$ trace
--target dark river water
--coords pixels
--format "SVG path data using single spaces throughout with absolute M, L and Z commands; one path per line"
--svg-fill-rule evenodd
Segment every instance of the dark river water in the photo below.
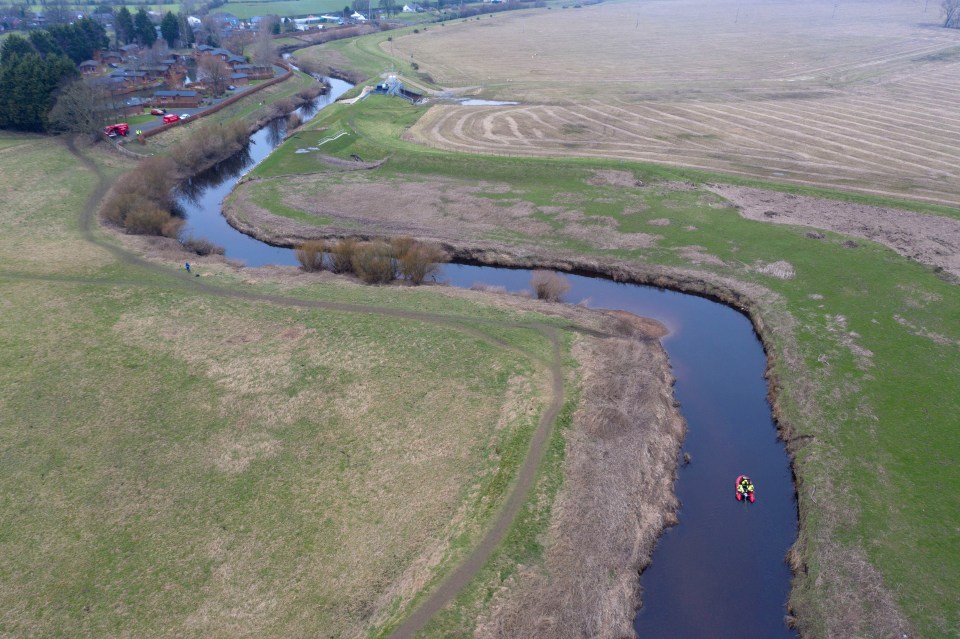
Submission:
M 783 625 L 791 575 L 783 557 L 797 536 L 797 510 L 789 464 L 783 443 L 778 440 L 767 398 L 765 355 L 748 319 L 729 307 L 699 297 L 642 286 L 619 284 L 603 279 L 566 275 L 571 287 L 565 299 L 595 308 L 619 309 L 659 320 L 671 330 L 663 340 L 676 378 L 675 394 L 689 429 L 683 448 L 691 457 L 691 463 L 681 468 L 675 488 L 682 504 L 679 525 L 668 530 L 658 542 L 651 566 L 642 574 L 643 605 L 633 624 L 641 639 L 764 639 L 793 638 L 797 635 Z M 269 264 L 297 265 L 293 250 L 270 247 L 231 228 L 221 214 L 221 204 L 239 177 L 263 159 L 283 140 L 284 124 L 279 121 L 255 134 L 248 150 L 192 181 L 179 201 L 188 219 L 187 232 L 225 246 L 227 256 L 254 266 Z M 479 283 L 501 286 L 510 291 L 530 290 L 530 271 L 447 264 L 438 280 L 464 288 Z M 735 501 L 734 481 L 739 474 L 748 474 L 755 482 L 757 498 L 753 505 Z M 332 79 L 333 91 L 319 99 L 314 111 L 333 101 L 352 85 Z

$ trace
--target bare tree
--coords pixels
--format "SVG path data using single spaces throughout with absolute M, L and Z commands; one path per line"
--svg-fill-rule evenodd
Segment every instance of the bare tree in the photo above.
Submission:
M 49 120 L 52 128 L 57 131 L 77 133 L 91 136 L 94 140 L 98 139 L 104 126 L 118 121 L 123 104 L 121 98 L 112 96 L 110 91 L 104 87 L 93 86 L 82 80 L 77 80 L 63 88 L 49 114 Z
M 942 13 L 944 17 L 944 26 L 950 28 L 960 28 L 960 0 L 943 0 L 942 7 Z
M 276 50 L 273 43 L 272 28 L 276 19 L 275 15 L 265 18 L 261 21 L 252 54 L 252 61 L 258 64 L 268 65 L 273 63 L 276 56 Z
M 215 96 L 221 95 L 228 85 L 231 74 L 231 69 L 221 58 L 217 56 L 208 55 L 201 58 L 197 67 L 199 79 L 206 85 Z
M 161 38 L 156 40 L 152 46 L 141 51 L 138 55 L 140 64 L 146 66 L 154 66 L 169 55 L 169 49 L 165 41 Z
M 65 0 L 53 0 L 48 2 L 44 6 L 44 15 L 47 25 L 70 24 L 76 17 L 77 13 L 69 5 Z

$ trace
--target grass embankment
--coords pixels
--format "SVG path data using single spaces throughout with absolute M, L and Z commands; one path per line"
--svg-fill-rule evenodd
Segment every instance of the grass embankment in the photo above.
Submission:
M 0 483 L 8 488 L 0 505 L 2 631 L 15 636 L 217 636 L 366 635 L 417 593 L 420 584 L 434 582 L 472 545 L 502 500 L 545 402 L 541 380 L 552 349 L 544 334 L 514 322 L 536 317 L 418 289 L 364 288 L 337 279 L 324 285 L 252 285 L 222 266 L 201 266 L 207 277 L 193 278 L 180 271 L 131 261 L 83 240 L 78 217 L 98 181 L 57 139 L 0 135 L 1 196 L 6 205 L 0 213 L 0 284 L 5 311 L 0 318 L 0 452 Z M 249 296 L 266 292 L 311 304 L 334 301 L 352 305 L 349 309 L 294 307 Z M 129 168 L 118 157 L 91 150 L 108 179 Z
M 410 59 L 402 64 L 382 49 L 390 40 L 414 33 L 414 29 L 421 31 L 433 28 L 443 28 L 443 24 L 433 24 L 428 26 L 407 27 L 357 38 L 344 39 L 328 43 L 320 47 L 310 47 L 296 51 L 297 60 L 303 60 L 313 68 L 336 69 L 342 71 L 349 69 L 355 75 L 375 80 L 389 70 L 399 71 L 406 81 L 424 87 L 436 88 L 433 84 L 417 74 L 416 70 L 410 66 Z
M 960 626 L 955 576 L 960 572 L 960 560 L 953 543 L 960 520 L 960 479 L 952 461 L 960 456 L 955 430 L 960 392 L 960 299 L 956 284 L 878 244 L 857 238 L 852 249 L 843 236 L 827 232 L 822 239 L 809 238 L 808 228 L 749 221 L 702 186 L 723 176 L 639 164 L 458 155 L 403 143 L 399 134 L 423 112 L 398 100 L 372 97 L 354 106 L 333 108 L 311 125 L 325 130 L 302 132 L 260 166 L 238 192 L 234 205 L 242 212 L 244 198 L 321 236 L 327 228 L 363 224 L 363 232 L 390 234 L 413 225 L 423 235 L 469 242 L 497 242 L 504 247 L 544 254 L 557 251 L 646 266 L 693 267 L 707 279 L 730 278 L 776 294 L 759 296 L 758 314 L 769 324 L 774 317 L 792 318 L 796 326 L 775 325 L 765 334 L 780 388 L 776 401 L 783 421 L 792 428 L 803 531 L 798 549 L 805 566 L 792 598 L 806 636 L 826 636 L 827 629 L 868 636 L 885 623 L 881 611 L 868 609 L 890 591 L 922 637 L 948 637 Z M 389 160 L 380 168 L 364 171 L 339 171 L 322 162 L 319 154 Z M 779 186 L 773 188 L 887 205 L 894 201 Z M 903 202 L 905 208 L 954 218 L 957 210 Z M 347 133 L 312 153 L 295 153 L 340 130 Z

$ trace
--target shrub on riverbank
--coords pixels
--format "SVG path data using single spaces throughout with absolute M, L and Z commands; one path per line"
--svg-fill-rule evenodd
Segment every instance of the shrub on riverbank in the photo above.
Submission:
M 172 215 L 173 201 L 172 191 L 176 183 L 177 165 L 168 157 L 154 157 L 142 161 L 136 170 L 127 176 L 125 180 L 115 186 L 102 208 L 102 216 L 131 234 L 176 236 L 184 221 Z
M 171 156 L 177 164 L 178 171 L 183 176 L 190 176 L 197 173 L 243 149 L 248 144 L 250 135 L 249 125 L 244 119 L 230 122 L 200 127 L 188 138 L 176 145 L 171 151 Z
M 570 288 L 569 282 L 561 275 L 553 271 L 539 270 L 534 270 L 531 280 L 531 285 L 538 299 L 554 302 L 562 301 L 563 296 Z
M 330 264 L 332 272 L 341 274 L 353 272 L 353 263 L 352 259 L 358 243 L 353 238 L 346 238 L 341 240 L 331 247 L 330 252 Z
M 353 273 L 364 282 L 374 284 L 386 284 L 400 277 L 415 285 L 419 285 L 428 277 L 438 272 L 439 265 L 449 260 L 449 256 L 436 244 L 422 242 L 409 237 L 400 237 L 387 241 L 379 240 L 367 242 L 359 242 L 351 238 L 346 238 L 330 245 L 321 240 L 309 240 L 295 247 L 295 255 L 303 270 L 313 272 L 322 270 L 327 262 L 325 255 L 329 251 L 329 269 L 336 273 Z
M 200 127 L 188 138 L 171 149 L 169 156 L 151 157 L 141 161 L 135 170 L 126 175 L 114 188 L 103 205 L 102 214 L 105 219 L 123 228 L 127 233 L 176 237 L 185 221 L 173 213 L 175 201 L 174 192 L 178 179 L 193 175 L 241 150 L 249 141 L 249 124 L 241 120 L 229 123 Z M 183 247 L 199 255 L 222 254 L 224 250 L 208 240 L 200 238 L 189 238 L 183 242 Z
M 205 256 L 214 254 L 221 255 L 225 254 L 225 248 L 212 242 L 206 238 L 196 238 L 191 236 L 182 240 L 181 244 L 184 249 L 201 256 Z
M 324 266 L 326 248 L 326 243 L 322 240 L 308 240 L 295 248 L 295 255 L 303 270 L 310 272 L 322 271 Z
M 381 241 L 359 243 L 352 255 L 352 262 L 353 272 L 364 282 L 370 284 L 386 284 L 396 279 L 398 271 L 395 252 L 389 243 Z
M 414 285 L 419 285 L 427 278 L 438 273 L 441 264 L 449 261 L 449 257 L 437 244 L 421 242 L 408 237 L 394 239 L 392 244 L 396 255 L 399 275 Z

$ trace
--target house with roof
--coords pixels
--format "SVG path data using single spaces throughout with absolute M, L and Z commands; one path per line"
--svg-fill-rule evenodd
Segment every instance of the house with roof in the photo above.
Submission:
M 188 90 L 160 90 L 155 92 L 149 103 L 154 107 L 191 108 L 199 108 L 202 97 L 198 91 Z
M 159 63 L 155 65 L 144 65 L 138 66 L 136 70 L 145 73 L 148 81 L 160 80 L 169 78 L 171 75 L 170 71 L 171 65 Z
M 82 75 L 93 75 L 97 74 L 100 70 L 100 63 L 95 60 L 87 60 L 82 62 L 78 66 L 79 70 Z
M 110 51 L 102 52 L 100 56 L 100 61 L 104 64 L 110 65 L 111 64 L 122 64 L 124 60 L 124 55 L 119 51 L 112 50 Z
M 233 66 L 233 71 L 237 73 L 242 73 L 247 75 L 249 80 L 255 80 L 270 79 L 274 77 L 274 69 L 271 65 L 249 64 L 238 64 Z
M 120 69 L 110 74 L 110 77 L 115 79 L 122 86 L 129 88 L 138 88 L 146 85 L 148 82 L 147 74 L 141 71 L 124 69 Z

